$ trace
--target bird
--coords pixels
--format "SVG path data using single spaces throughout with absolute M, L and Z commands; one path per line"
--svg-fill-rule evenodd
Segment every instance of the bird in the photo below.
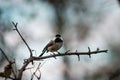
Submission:
M 49 42 L 44 48 L 42 51 L 42 52 L 39 57 L 40 57 L 46 52 L 56 52 L 62 47 L 63 43 L 63 39 L 62 39 L 60 34 L 56 34 L 54 40 L 49 41 Z

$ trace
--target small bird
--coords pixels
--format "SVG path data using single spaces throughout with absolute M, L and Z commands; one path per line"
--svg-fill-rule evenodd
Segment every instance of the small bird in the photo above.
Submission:
M 58 35 L 55 35 L 55 39 L 50 41 L 44 48 L 42 51 L 42 52 L 39 57 L 40 57 L 46 52 L 50 52 L 48 51 L 53 52 L 57 51 L 62 47 L 63 43 L 63 39 L 62 39 L 60 34 L 56 34 Z

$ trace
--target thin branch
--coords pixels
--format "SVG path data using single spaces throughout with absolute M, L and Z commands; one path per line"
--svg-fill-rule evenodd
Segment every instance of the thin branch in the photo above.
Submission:
M 32 61 L 30 57 L 24 64 L 20 70 L 19 71 L 18 75 L 17 80 L 21 80 L 23 73 L 23 72 L 29 63 Z
M 29 51 L 30 55 L 31 58 L 32 56 L 32 51 L 30 47 L 23 37 L 19 31 L 17 27 L 18 23 L 16 23 L 12 22 L 13 26 L 14 24 L 15 29 L 12 30 L 16 30 L 19 35 L 27 47 Z M 34 63 L 32 62 L 31 60 L 32 64 Z
M 8 62 L 8 63 L 12 65 L 14 62 L 15 61 L 10 61 L 9 59 L 3 50 L 0 48 L 0 50 Z M 16 78 L 16 74 L 12 66 L 12 71 L 15 78 Z
M 14 59 L 14 69 L 15 67 L 14 71 L 17 75 L 18 74 L 17 70 L 16 59 Z M 16 78 L 16 77 L 15 76 L 15 78 Z
M 68 50 L 64 53 L 66 54 L 71 51 L 69 50 Z M 76 51 L 77 51 L 77 50 L 76 49 Z M 59 52 L 59 54 L 60 54 L 60 53 Z
M 14 24 L 15 29 L 13 30 L 16 30 L 19 35 L 27 47 L 30 53 L 30 56 L 32 56 L 32 51 L 28 44 L 22 36 L 17 27 L 17 24 L 19 23 L 16 23 L 12 22 L 13 26 Z
M 11 63 L 11 62 L 8 58 L 4 51 L 0 48 L 0 50 L 8 62 Z
M 41 71 L 39 69 L 41 64 L 40 62 L 34 73 L 32 74 L 31 79 L 32 80 L 33 80 L 34 76 L 39 80 L 41 77 Z M 38 77 L 36 74 L 38 70 L 40 74 Z
M 80 60 L 80 55 L 89 55 L 90 59 L 91 58 L 91 54 L 103 53 L 104 51 L 106 54 L 108 50 L 99 50 L 99 49 L 98 47 L 96 51 L 91 51 L 89 47 L 88 48 L 88 52 L 76 52 L 78 51 L 74 52 L 70 52 L 69 49 L 67 52 L 63 53 L 59 53 L 57 54 L 44 56 L 36 57 L 32 55 L 32 50 L 31 49 L 25 40 L 20 33 L 17 27 L 17 24 L 19 23 L 16 23 L 12 22 L 13 26 L 14 24 L 15 29 L 13 30 L 16 30 L 19 35 L 27 47 L 30 53 L 30 57 L 29 58 L 25 60 L 23 65 L 20 69 L 18 73 L 18 75 L 16 79 L 17 80 L 21 80 L 22 78 L 23 73 L 26 69 L 26 68 L 30 62 L 37 61 L 41 61 L 45 59 L 52 58 L 54 58 L 62 56 L 69 56 L 74 55 L 78 56 L 78 60 Z M 36 76 L 35 74 L 34 76 Z M 41 77 L 41 76 L 40 75 L 40 77 Z M 39 77 L 38 78 L 39 80 Z
M 34 60 L 39 61 L 46 59 L 56 57 L 65 56 L 78 55 L 88 55 L 92 54 L 103 53 L 103 52 L 107 53 L 108 50 L 98 50 L 100 51 L 96 50 L 96 51 L 86 52 L 73 52 L 63 53 L 51 55 L 39 57 L 31 57 L 27 59 L 27 60 L 22 67 L 19 72 L 18 76 L 18 80 L 21 80 L 23 71 L 24 71 L 27 66 L 31 61 L 36 61 Z
M 52 55 L 45 56 L 39 57 L 33 57 L 33 60 L 41 60 L 50 58 L 55 57 L 61 56 L 65 56 L 78 55 L 76 56 L 81 55 L 89 55 L 94 54 L 101 53 L 105 52 L 106 54 L 108 50 L 100 50 L 98 51 L 85 52 L 72 52 L 66 53 L 68 54 L 63 53 Z
M 34 68 L 35 67 L 30 67 L 28 68 L 24 69 L 27 70 Z

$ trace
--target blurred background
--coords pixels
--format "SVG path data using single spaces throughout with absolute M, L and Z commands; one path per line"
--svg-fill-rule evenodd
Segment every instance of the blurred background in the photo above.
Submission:
M 89 56 L 85 56 L 85 55 L 80 56 L 80 60 L 79 62 L 77 56 L 58 57 L 56 60 L 53 58 L 45 60 L 41 62 L 42 65 L 40 69 L 41 69 L 41 76 L 42 74 L 41 80 L 120 80 L 120 21 L 120 9 L 119 0 L 0 0 L 0 46 L 5 52 L 6 53 L 10 60 L 16 59 L 16 64 L 18 69 L 23 65 L 24 59 L 28 58 L 29 56 L 29 52 L 27 48 L 21 39 L 16 31 L 13 31 L 14 28 L 11 22 L 14 21 L 14 22 L 18 22 L 18 28 L 22 35 L 25 39 L 31 48 L 31 49 L 35 50 L 33 53 L 34 56 L 38 56 L 41 52 L 44 47 L 55 35 L 55 34 L 60 33 L 62 36 L 64 40 L 64 46 L 58 51 L 62 53 L 63 53 L 68 50 L 70 50 L 73 52 L 77 51 L 81 52 L 83 51 L 87 52 L 88 50 L 88 46 L 92 49 L 90 50 L 95 50 L 98 48 L 102 50 L 107 48 L 110 52 L 106 53 L 91 55 L 90 59 Z M 0 54 L 0 69 L 1 73 L 4 70 L 4 66 L 8 63 L 2 54 Z M 31 69 L 33 70 L 28 70 L 24 72 L 23 79 L 21 80 L 30 80 L 31 76 L 31 72 L 35 72 L 35 69 Z M 35 66 L 37 66 L 39 62 L 37 62 L 39 61 L 35 62 Z M 0 80 L 2 80 L 5 78 L 0 78 Z M 51 53 L 48 53 L 44 55 L 47 55 Z M 38 80 L 35 77 L 34 80 Z

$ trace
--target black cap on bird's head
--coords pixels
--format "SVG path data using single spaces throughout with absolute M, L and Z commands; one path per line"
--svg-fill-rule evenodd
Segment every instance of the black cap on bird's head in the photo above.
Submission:
M 55 42 L 59 42 L 57 43 L 62 42 L 63 42 L 63 41 L 60 34 L 57 34 L 55 35 L 56 39 L 55 37 Z
M 55 37 L 62 37 L 60 36 L 62 35 L 59 34 L 55 35 Z

